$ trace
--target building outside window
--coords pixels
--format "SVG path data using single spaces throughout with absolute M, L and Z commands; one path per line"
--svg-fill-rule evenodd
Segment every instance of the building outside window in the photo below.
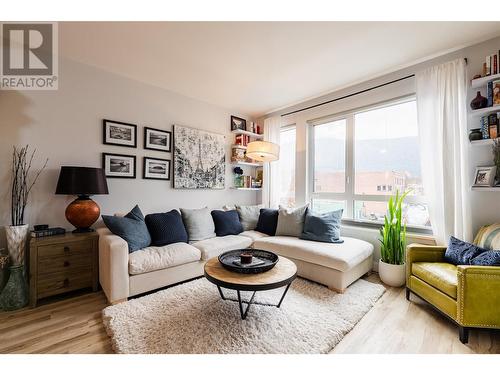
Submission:
M 422 227 L 430 227 L 430 222 L 421 179 L 416 106 L 415 98 L 404 99 L 379 106 L 348 113 L 338 118 L 312 123 L 311 130 L 310 156 L 312 160 L 313 176 L 311 183 L 311 202 L 314 210 L 324 212 L 340 208 L 344 209 L 344 219 L 373 222 L 382 222 L 387 209 L 387 200 L 397 191 L 402 192 L 409 191 L 404 208 L 404 219 L 409 226 Z

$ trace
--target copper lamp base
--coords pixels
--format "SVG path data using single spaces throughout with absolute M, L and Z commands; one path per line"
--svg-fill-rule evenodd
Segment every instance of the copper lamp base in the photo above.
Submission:
M 72 233 L 80 233 L 91 232 L 95 230 L 90 227 L 100 216 L 100 209 L 96 202 L 92 200 L 89 196 L 81 195 L 71 203 L 68 206 L 65 211 L 65 214 L 67 221 L 77 228 Z

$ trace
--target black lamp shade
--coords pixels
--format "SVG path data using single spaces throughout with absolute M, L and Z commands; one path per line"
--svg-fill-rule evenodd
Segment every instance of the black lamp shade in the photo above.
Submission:
M 104 170 L 101 168 L 62 166 L 60 172 L 56 190 L 56 194 L 69 195 L 85 195 L 108 194 L 108 188 Z

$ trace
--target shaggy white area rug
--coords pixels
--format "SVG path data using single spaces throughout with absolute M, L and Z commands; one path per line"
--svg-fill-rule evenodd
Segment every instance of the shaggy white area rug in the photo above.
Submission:
M 118 353 L 255 353 L 328 353 L 372 307 L 386 289 L 381 285 L 359 280 L 350 286 L 344 294 L 338 294 L 321 285 L 298 278 L 294 281 L 280 308 L 252 304 L 245 321 L 240 318 L 238 303 L 221 299 L 215 285 L 203 278 L 103 309 L 103 320 L 114 349 Z M 255 302 L 276 304 L 285 289 L 281 288 L 271 291 L 257 292 Z M 226 297 L 236 298 L 235 292 L 223 288 Z M 241 292 L 245 300 L 249 298 L 249 292 Z

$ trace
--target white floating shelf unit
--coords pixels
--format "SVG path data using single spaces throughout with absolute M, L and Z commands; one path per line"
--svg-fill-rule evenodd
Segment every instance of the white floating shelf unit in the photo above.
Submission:
M 472 141 L 470 142 L 472 146 L 489 146 L 493 145 L 493 139 L 481 139 L 483 140 Z
M 469 114 L 474 115 L 484 115 L 490 113 L 496 112 L 500 112 L 500 105 L 495 105 L 497 106 L 493 106 L 479 109 L 475 110 L 471 110 L 470 109 Z
M 235 148 L 237 148 L 246 150 L 247 148 L 247 146 L 237 145 L 234 144 L 230 147 Z
M 263 189 L 261 188 L 246 188 L 232 187 L 232 189 L 238 190 L 253 191 L 260 191 Z
M 484 187 L 472 186 L 471 189 L 473 191 L 494 192 L 500 192 L 500 186 L 488 187 Z
M 471 83 L 470 87 L 473 88 L 478 88 L 485 87 L 489 81 L 500 79 L 500 74 L 496 74 L 488 76 L 487 76 L 475 79 L 471 81 Z
M 241 134 L 249 136 L 256 139 L 263 139 L 264 137 L 264 135 L 263 134 L 259 134 L 248 131 L 242 130 L 232 130 L 232 133 L 235 134 Z
M 264 164 L 256 163 L 246 162 L 240 161 L 242 162 L 231 162 L 232 165 L 240 165 L 245 166 L 258 167 L 262 167 L 263 165 Z

